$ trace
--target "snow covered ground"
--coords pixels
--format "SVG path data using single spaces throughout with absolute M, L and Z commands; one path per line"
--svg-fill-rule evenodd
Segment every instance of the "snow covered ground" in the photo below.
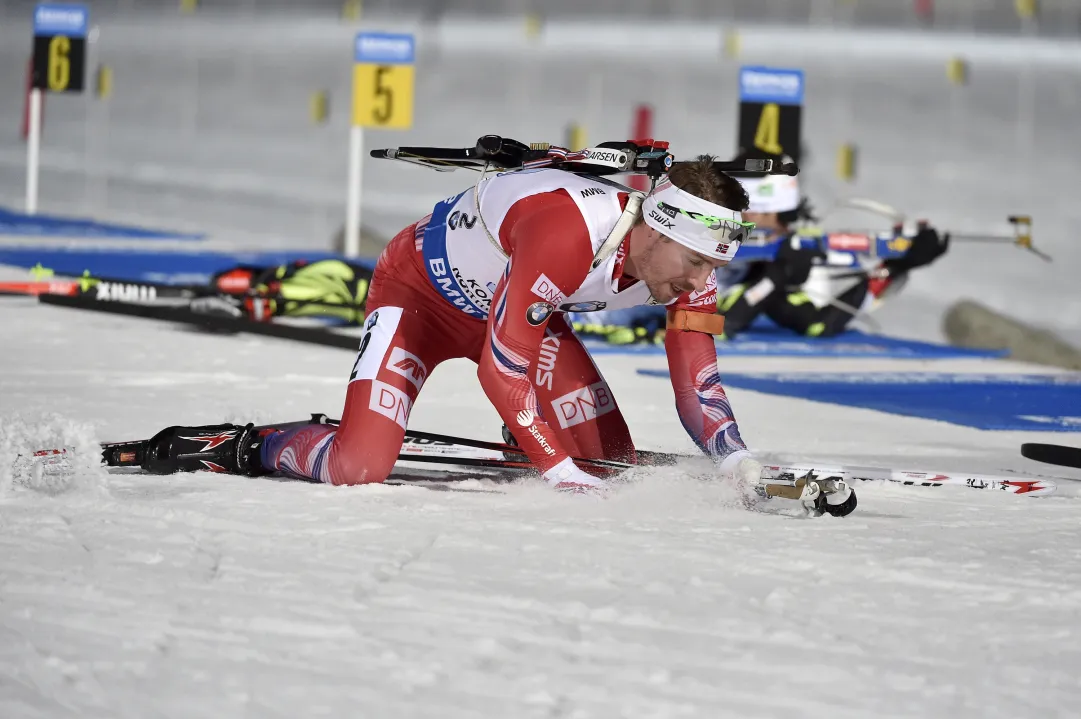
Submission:
M 1081 608 L 1080 484 L 1062 480 L 1062 496 L 1040 499 L 963 489 L 860 485 L 860 508 L 848 519 L 805 519 L 779 499 L 763 514 L 738 509 L 734 490 L 707 480 L 708 464 L 697 460 L 649 472 L 607 501 L 557 496 L 539 484 L 501 485 L 475 480 L 434 486 L 338 488 L 204 474 L 146 477 L 83 467 L 73 484 L 34 490 L 12 485 L 9 468 L 14 452 L 66 443 L 92 454 L 95 441 L 138 438 L 169 424 L 302 418 L 310 411 L 340 412 L 351 353 L 266 339 L 211 336 L 133 319 L 86 315 L 7 298 L 0 303 L 5 350 L 0 357 L 0 716 L 6 717 L 517 717 L 1044 717 L 1069 715 L 1081 700 L 1077 619 Z M 748 442 L 769 456 L 961 470 L 1035 470 L 1016 450 L 1022 440 L 1060 441 L 1066 436 L 993 432 L 734 390 L 730 394 Z M 690 452 L 666 381 L 639 377 L 634 368 L 663 366 L 663 357 L 598 357 L 642 447 Z M 412 427 L 497 439 L 499 422 L 466 362 L 451 362 L 435 371 L 412 415 Z M 860 370 L 922 367 L 919 362 L 804 361 L 803 369 Z M 791 368 L 786 359 L 726 359 L 723 371 Z M 935 362 L 934 369 L 987 371 L 986 361 Z

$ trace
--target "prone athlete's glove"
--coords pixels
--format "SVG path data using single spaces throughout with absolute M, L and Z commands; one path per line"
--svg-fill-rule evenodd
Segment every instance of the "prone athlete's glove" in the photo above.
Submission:
M 918 267 L 929 265 L 948 251 L 950 236 L 948 232 L 940 236 L 936 230 L 928 225 L 921 224 L 918 233 L 911 240 L 911 247 L 902 257 L 885 260 L 883 264 L 892 275 L 907 272 Z

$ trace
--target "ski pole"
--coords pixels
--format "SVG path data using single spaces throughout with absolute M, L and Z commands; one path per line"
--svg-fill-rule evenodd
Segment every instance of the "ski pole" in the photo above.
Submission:
M 503 443 L 478 440 L 416 430 L 406 430 L 405 437 L 409 439 L 416 439 L 433 442 L 441 442 L 465 447 L 510 453 L 524 457 L 527 453 L 519 447 Z M 594 466 L 616 469 L 625 469 L 638 466 L 669 465 L 674 464 L 681 457 L 668 453 L 635 449 L 638 458 L 644 460 L 640 465 L 610 460 L 587 458 L 572 458 L 573 461 Z M 312 413 L 310 420 L 259 426 L 255 430 L 270 429 L 282 430 L 310 424 L 323 424 L 335 426 L 340 425 L 340 420 L 331 418 L 321 413 Z

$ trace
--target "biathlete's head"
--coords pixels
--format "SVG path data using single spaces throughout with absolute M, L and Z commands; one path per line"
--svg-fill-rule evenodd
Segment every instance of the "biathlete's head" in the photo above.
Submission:
M 801 198 L 799 183 L 796 177 L 781 175 L 761 175 L 755 177 L 739 178 L 750 200 L 747 209 L 743 214 L 745 220 L 755 223 L 757 230 L 766 234 L 787 234 L 789 227 L 801 218 L 810 216 L 805 199 Z M 744 152 L 734 159 L 741 161 L 752 159 L 772 159 L 776 165 L 791 162 L 791 158 L 756 151 Z
M 701 155 L 695 161 L 674 163 L 667 176 L 642 203 L 642 219 L 631 229 L 626 269 L 627 273 L 645 282 L 655 300 L 665 304 L 686 292 L 705 289 L 711 272 L 731 261 L 753 223 L 745 222 L 740 213 L 747 207 L 748 197 L 738 181 L 714 168 L 712 156 Z

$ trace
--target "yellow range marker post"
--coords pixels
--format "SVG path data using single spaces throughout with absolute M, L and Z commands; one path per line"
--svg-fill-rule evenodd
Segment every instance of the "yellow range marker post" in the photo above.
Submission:
M 359 256 L 363 145 L 363 130 L 368 127 L 380 129 L 409 129 L 413 123 L 415 75 L 415 41 L 412 34 L 361 32 L 355 35 L 347 201 L 344 244 L 344 254 L 348 257 Z

